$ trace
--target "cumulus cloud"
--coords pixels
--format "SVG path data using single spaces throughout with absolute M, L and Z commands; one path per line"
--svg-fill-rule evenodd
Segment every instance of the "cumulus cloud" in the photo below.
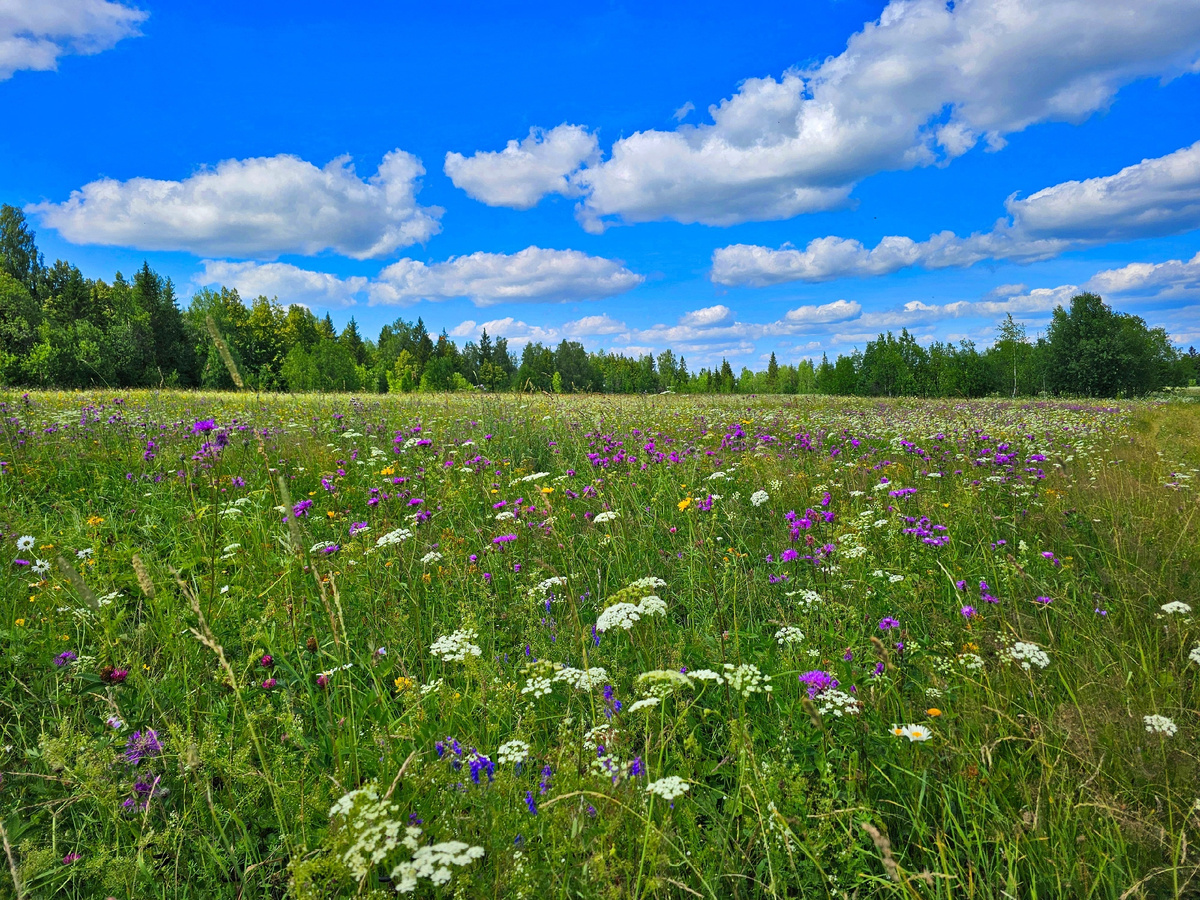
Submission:
M 60 57 L 67 55 L 92 55 L 111 48 L 124 38 L 140 35 L 139 25 L 147 18 L 148 13 L 122 3 L 105 0 L 5 0 L 0 6 L 0 81 L 6 80 L 20 70 L 55 70 Z
M 509 316 L 480 323 L 470 320 L 464 321 L 449 332 L 451 336 L 475 340 L 485 330 L 493 337 L 505 337 L 510 345 L 518 346 L 534 341 L 545 343 L 557 343 L 561 334 L 557 329 L 533 325 Z
M 733 317 L 733 311 L 728 307 L 721 304 L 684 313 L 680 320 L 680 324 L 687 326 L 694 326 L 709 327 L 728 323 Z
M 1039 191 L 1024 200 L 1010 197 L 1005 206 L 1010 217 L 999 219 L 991 231 L 960 237 L 946 230 L 920 243 L 904 236 L 886 236 L 871 250 L 858 241 L 834 236 L 815 238 L 802 250 L 785 246 L 777 250 L 756 245 L 736 244 L 714 250 L 710 276 L 714 282 L 729 286 L 764 286 L 793 281 L 817 282 L 850 276 L 867 277 L 887 274 L 913 266 L 934 269 L 969 266 L 986 259 L 1030 262 L 1051 258 L 1071 249 L 1188 231 L 1200 227 L 1200 146 L 1199 142 L 1163 157 L 1143 160 L 1112 175 L 1062 183 Z
M 349 157 L 339 157 L 321 168 L 292 155 L 224 161 L 214 167 L 202 169 L 182 181 L 135 178 L 125 181 L 104 178 L 85 185 L 62 203 L 44 202 L 26 208 L 72 243 L 127 246 L 145 250 L 182 250 L 200 255 L 274 258 L 283 254 L 311 255 L 328 250 L 357 259 L 382 258 L 402 247 L 425 241 L 440 230 L 441 208 L 418 206 L 415 197 L 425 170 L 417 157 L 398 149 L 386 154 L 376 173 L 365 181 L 357 176 Z
M 284 263 L 233 262 L 218 260 L 203 260 L 203 271 L 192 280 L 202 286 L 218 284 L 236 289 L 243 298 L 262 296 L 279 298 L 285 304 L 298 304 L 310 307 L 337 307 L 353 305 L 357 296 L 367 289 L 368 279 L 364 277 L 340 278 L 331 274 L 308 270 Z
M 1161 263 L 1135 263 L 1119 268 L 1106 270 L 1098 273 L 1089 280 L 1085 286 L 1089 290 L 1105 295 L 1152 295 L 1165 298 L 1200 294 L 1200 252 L 1187 261 L 1171 260 Z
M 645 278 L 624 267 L 619 261 L 587 255 L 579 251 L 545 249 L 533 246 L 513 254 L 478 252 L 432 264 L 406 258 L 387 266 L 370 288 L 370 304 L 404 304 L 422 300 L 442 300 L 452 298 L 467 298 L 480 307 L 506 302 L 557 302 L 601 298 L 623 293 L 641 284 Z
M 1193 0 L 1146 0 L 1135 5 L 1115 0 L 892 0 L 878 18 L 850 37 L 844 51 L 813 67 L 744 81 L 736 93 L 707 109 L 712 123 L 638 132 L 614 142 L 607 160 L 578 169 L 570 179 L 584 195 L 577 214 L 585 229 L 600 231 L 613 221 L 640 222 L 665 219 L 723 225 L 752 220 L 780 219 L 843 205 L 856 182 L 875 172 L 946 163 L 982 142 L 991 150 L 1002 148 L 1007 135 L 1046 121 L 1078 122 L 1107 107 L 1122 84 L 1147 76 L 1168 76 L 1195 70 L 1200 43 L 1200 23 Z
M 584 317 L 564 324 L 562 328 L 563 333 L 572 337 L 595 336 L 619 334 L 628 330 L 625 323 L 616 320 L 605 314 Z
M 691 101 L 687 101 L 673 113 L 673 118 L 677 121 L 681 121 L 688 116 L 691 112 L 695 110 L 695 104 Z
M 790 324 L 820 324 L 837 322 L 852 318 L 860 314 L 862 309 L 861 305 L 857 302 L 840 299 L 830 303 L 819 305 L 806 305 L 788 311 L 784 317 L 784 321 Z
M 533 127 L 523 141 L 510 140 L 504 150 L 495 152 L 481 151 L 467 157 L 455 152 L 446 153 L 444 171 L 454 184 L 473 198 L 491 206 L 501 206 L 524 210 L 534 206 L 547 194 L 556 193 L 566 196 L 576 196 L 579 190 L 569 180 L 568 176 L 586 162 L 596 160 L 598 152 L 597 137 L 582 126 L 563 124 L 547 131 Z

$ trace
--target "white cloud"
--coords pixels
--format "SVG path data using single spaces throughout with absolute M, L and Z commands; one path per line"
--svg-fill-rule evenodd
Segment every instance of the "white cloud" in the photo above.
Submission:
M 830 303 L 819 305 L 806 305 L 788 311 L 784 317 L 784 321 L 790 324 L 819 324 L 837 322 L 849 319 L 859 315 L 862 309 L 861 305 L 857 302 L 840 299 Z
M 1199 142 L 1163 157 L 1143 160 L 1113 175 L 1063 183 L 1042 190 L 1021 201 L 1011 196 L 1005 206 L 1011 218 L 998 220 L 992 230 L 962 238 L 947 230 L 919 243 L 905 236 L 886 236 L 871 250 L 856 240 L 831 236 L 813 239 L 804 250 L 736 244 L 713 251 L 711 280 L 722 285 L 758 287 L 798 280 L 813 282 L 851 276 L 867 277 L 888 274 L 914 265 L 930 269 L 969 266 L 986 259 L 1029 262 L 1051 258 L 1071 249 L 1187 231 L 1200 227 L 1200 146 Z
M 192 280 L 200 286 L 218 284 L 236 289 L 243 298 L 248 299 L 259 296 L 276 297 L 284 304 L 296 303 L 309 307 L 338 307 L 354 305 L 356 296 L 367 288 L 368 279 L 364 277 L 340 278 L 331 274 L 308 270 L 284 263 L 233 262 L 218 260 L 203 260 L 204 271 Z
M 204 168 L 180 182 L 139 178 L 121 182 L 108 177 L 85 185 L 62 203 L 40 203 L 26 208 L 72 243 L 128 246 L 146 250 L 180 250 L 202 255 L 271 258 L 288 253 L 311 255 L 327 250 L 358 259 L 381 258 L 402 247 L 423 242 L 440 230 L 441 208 L 418 206 L 415 197 L 424 168 L 415 156 L 398 149 L 386 154 L 376 174 L 364 181 L 358 177 L 348 157 L 339 157 L 322 168 L 291 155 L 223 161 L 213 168 Z
M 20 70 L 56 70 L 59 57 L 72 54 L 91 55 L 112 48 L 122 39 L 140 35 L 139 26 L 148 16 L 146 12 L 124 4 L 107 0 L 4 0 L 0 5 L 0 81 L 6 80 Z
M 673 113 L 673 118 L 677 121 L 681 121 L 688 116 L 691 112 L 695 110 L 695 104 L 691 101 L 687 101 Z
M 1200 227 L 1200 146 L 1199 142 L 1159 158 L 1145 159 L 1110 176 L 1066 182 L 1041 190 L 1022 201 L 1011 197 L 1005 206 L 1019 228 L 1027 235 L 1082 242 L 1116 241 L 1178 233 Z
M 723 304 L 686 312 L 680 319 L 680 325 L 708 327 L 724 324 L 733 319 L 733 311 Z
M 464 321 L 449 332 L 450 336 L 476 340 L 485 329 L 491 338 L 505 337 L 510 345 L 518 346 L 534 341 L 556 345 L 561 336 L 558 329 L 532 325 L 510 316 L 480 323 L 470 320 Z
M 616 320 L 605 314 L 584 317 L 564 324 L 562 330 L 564 334 L 575 337 L 619 334 L 628 330 L 626 324 Z
M 1089 290 L 1105 295 L 1152 295 L 1165 298 L 1194 295 L 1200 292 L 1200 252 L 1187 261 L 1171 260 L 1161 263 L 1134 263 L 1120 268 L 1101 271 L 1091 278 L 1085 286 Z
M 453 152 L 446 153 L 444 171 L 454 184 L 473 198 L 491 206 L 501 206 L 528 210 L 547 194 L 556 193 L 566 196 L 576 196 L 579 190 L 568 181 L 568 176 L 586 162 L 596 160 L 598 153 L 598 139 L 581 126 L 562 124 L 548 131 L 533 127 L 523 141 L 510 140 L 503 151 L 494 152 L 480 151 L 469 157 Z
M 948 162 L 983 141 L 990 150 L 1004 146 L 1005 136 L 1044 121 L 1078 122 L 1107 107 L 1122 84 L 1148 76 L 1171 76 L 1196 69 L 1200 25 L 1193 0 L 992 0 L 892 0 L 878 18 L 850 37 L 844 52 L 813 67 L 744 81 L 734 95 L 708 108 L 712 123 L 638 132 L 614 142 L 608 160 L 577 170 L 571 180 L 585 195 L 577 213 L 585 228 L 598 232 L 615 219 L 630 223 L 664 219 L 720 225 L 785 218 L 842 205 L 856 182 L 872 173 Z
M 370 288 L 371 304 L 405 304 L 423 299 L 436 300 L 463 297 L 482 307 L 504 302 L 555 302 L 601 298 L 623 293 L 642 283 L 643 277 L 630 271 L 617 261 L 588 255 L 579 251 L 543 249 L 532 246 L 512 255 L 480 252 L 432 264 L 406 258 L 387 266 Z

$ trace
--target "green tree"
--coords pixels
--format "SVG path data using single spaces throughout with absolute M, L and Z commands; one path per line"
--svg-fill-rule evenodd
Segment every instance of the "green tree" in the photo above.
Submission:
M 0 208 L 0 270 L 24 285 L 31 295 L 38 295 L 38 283 L 43 266 L 43 260 L 36 247 L 35 234 L 29 227 L 23 212 L 18 208 L 4 203 Z

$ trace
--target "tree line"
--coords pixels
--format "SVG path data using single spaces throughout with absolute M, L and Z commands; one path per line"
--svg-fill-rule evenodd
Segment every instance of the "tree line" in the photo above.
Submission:
M 1001 325 L 996 344 L 981 351 L 971 342 L 919 344 L 907 330 L 884 334 L 849 355 L 779 364 L 773 352 L 765 369 L 735 372 L 729 362 L 691 372 L 684 357 L 668 349 L 655 356 L 586 350 L 579 342 L 563 340 L 556 348 L 530 341 L 516 354 L 503 336 L 486 334 L 459 347 L 444 331 L 432 337 L 421 319 L 384 324 L 376 340 L 363 338 L 353 317 L 339 333 L 328 313 L 320 319 L 306 308 L 259 295 L 247 305 L 236 290 L 203 288 L 181 309 L 172 283 L 144 264 L 130 280 L 117 273 L 111 282 L 89 279 L 67 261 L 46 265 L 21 209 L 0 206 L 0 382 L 14 387 L 191 387 L 277 391 L 434 392 L 462 390 L 635 393 L 653 392 L 827 394 L 879 396 L 974 397 L 996 395 L 1074 394 L 1092 396 L 1134 396 L 1195 383 L 1200 367 L 1196 348 L 1180 354 L 1162 328 L 1149 328 L 1141 318 L 1113 311 L 1097 294 L 1083 293 L 1055 309 L 1046 333 L 1032 341 L 1010 314 Z

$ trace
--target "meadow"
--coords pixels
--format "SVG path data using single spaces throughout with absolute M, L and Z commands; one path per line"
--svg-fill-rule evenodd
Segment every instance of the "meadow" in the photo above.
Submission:
M 1194 895 L 1198 889 L 1200 630 L 1193 613 L 1200 573 L 1200 405 L 1188 402 L 888 401 L 823 397 L 299 396 L 148 392 L 4 394 L 0 446 L 0 805 L 7 895 L 23 898 L 480 897 L 1149 898 Z

